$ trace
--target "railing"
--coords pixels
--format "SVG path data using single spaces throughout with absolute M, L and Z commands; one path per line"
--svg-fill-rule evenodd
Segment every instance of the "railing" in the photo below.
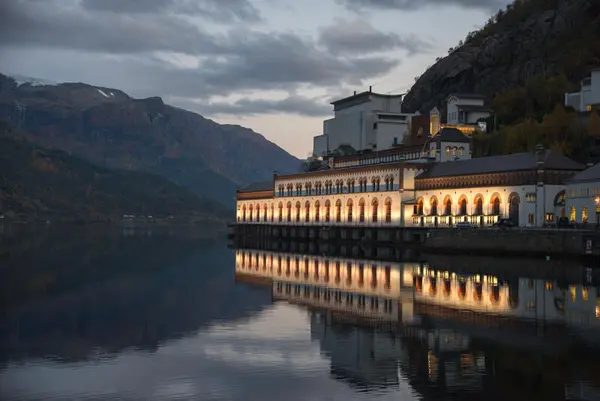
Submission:
M 412 215 L 412 226 L 431 227 L 453 227 L 460 222 L 467 222 L 481 227 L 492 226 L 497 222 L 500 216 L 498 215 L 444 215 L 440 216 Z

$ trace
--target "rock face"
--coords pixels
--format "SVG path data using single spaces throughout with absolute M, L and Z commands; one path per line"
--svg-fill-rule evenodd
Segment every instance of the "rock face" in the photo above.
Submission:
M 300 161 L 252 130 L 238 126 L 218 124 L 197 114 L 164 104 L 161 98 L 135 99 L 118 90 L 75 83 L 48 85 L 17 84 L 14 79 L 0 74 L 0 118 L 32 134 L 28 139 L 44 146 L 64 150 L 103 167 L 146 171 L 156 173 L 190 189 L 198 195 L 215 199 L 229 206 L 233 205 L 236 187 L 255 181 L 270 179 L 274 170 L 282 172 L 296 172 L 300 166 Z
M 521 0 L 516 2 L 465 43 L 432 66 L 419 78 L 406 96 L 403 104 L 407 110 L 428 113 L 434 106 L 441 107 L 445 98 L 452 93 L 479 93 L 491 99 L 496 94 L 518 86 L 522 86 L 532 77 L 539 74 L 554 75 L 560 73 L 565 74 L 569 80 L 575 84 L 586 75 L 591 67 L 600 67 L 600 2 L 596 0 Z

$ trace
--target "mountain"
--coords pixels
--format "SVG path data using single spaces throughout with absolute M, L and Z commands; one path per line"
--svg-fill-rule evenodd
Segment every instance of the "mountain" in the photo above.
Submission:
M 201 199 L 189 190 L 176 185 L 164 177 L 149 173 L 120 170 L 112 170 L 95 166 L 84 160 L 61 151 L 43 148 L 24 139 L 29 135 L 0 121 L 0 213 L 7 217 L 27 221 L 111 221 L 120 220 L 124 214 L 151 215 L 155 218 L 182 218 L 186 221 L 197 220 L 223 220 L 228 217 L 229 211 L 215 201 Z
M 509 124 L 524 118 L 533 117 L 539 120 L 547 113 L 552 111 L 556 103 L 562 103 L 565 91 L 576 88 L 580 80 L 587 76 L 590 68 L 600 66 L 600 0 L 519 0 L 493 16 L 481 30 L 469 33 L 465 39 L 421 75 L 406 96 L 403 105 L 408 110 L 427 113 L 435 106 L 440 107 L 447 96 L 452 93 L 478 93 L 484 95 L 493 103 L 504 123 Z
M 64 150 L 103 167 L 150 172 L 161 175 L 203 197 L 214 199 L 230 207 L 234 205 L 236 187 L 252 182 L 270 179 L 274 170 L 284 173 L 299 171 L 300 161 L 252 130 L 237 125 L 222 125 L 192 112 L 167 105 L 158 97 L 135 99 L 120 90 L 77 83 L 48 84 L 44 81 L 19 78 L 18 82 L 14 78 L 0 74 L 0 119 L 5 120 L 29 133 L 28 139 L 40 145 Z

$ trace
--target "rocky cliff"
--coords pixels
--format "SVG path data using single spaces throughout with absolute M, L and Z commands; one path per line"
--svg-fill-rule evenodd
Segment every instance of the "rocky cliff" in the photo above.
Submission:
M 507 90 L 525 86 L 534 77 L 551 77 L 563 74 L 573 87 L 594 67 L 600 67 L 600 0 L 519 0 L 493 16 L 481 30 L 469 34 L 464 42 L 452 50 L 450 54 L 440 59 L 419 78 L 406 96 L 404 104 L 407 110 L 428 113 L 433 106 L 441 107 L 445 98 L 451 93 L 479 93 L 491 100 L 498 94 Z
M 296 172 L 300 165 L 298 160 L 256 132 L 240 126 L 222 125 L 194 113 L 164 104 L 161 98 L 135 99 L 118 90 L 79 83 L 67 83 L 55 85 L 19 83 L 10 77 L 0 74 L 0 118 L 30 133 L 29 140 L 47 147 L 61 149 L 104 167 L 154 172 L 190 189 L 198 195 L 211 198 L 232 206 L 237 186 L 271 178 L 274 170 L 285 172 Z

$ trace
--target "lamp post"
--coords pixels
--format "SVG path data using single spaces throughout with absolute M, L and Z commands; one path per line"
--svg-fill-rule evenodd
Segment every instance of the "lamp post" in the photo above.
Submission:
M 596 229 L 598 229 L 600 225 L 600 197 L 598 196 L 594 198 L 595 205 L 596 223 Z

